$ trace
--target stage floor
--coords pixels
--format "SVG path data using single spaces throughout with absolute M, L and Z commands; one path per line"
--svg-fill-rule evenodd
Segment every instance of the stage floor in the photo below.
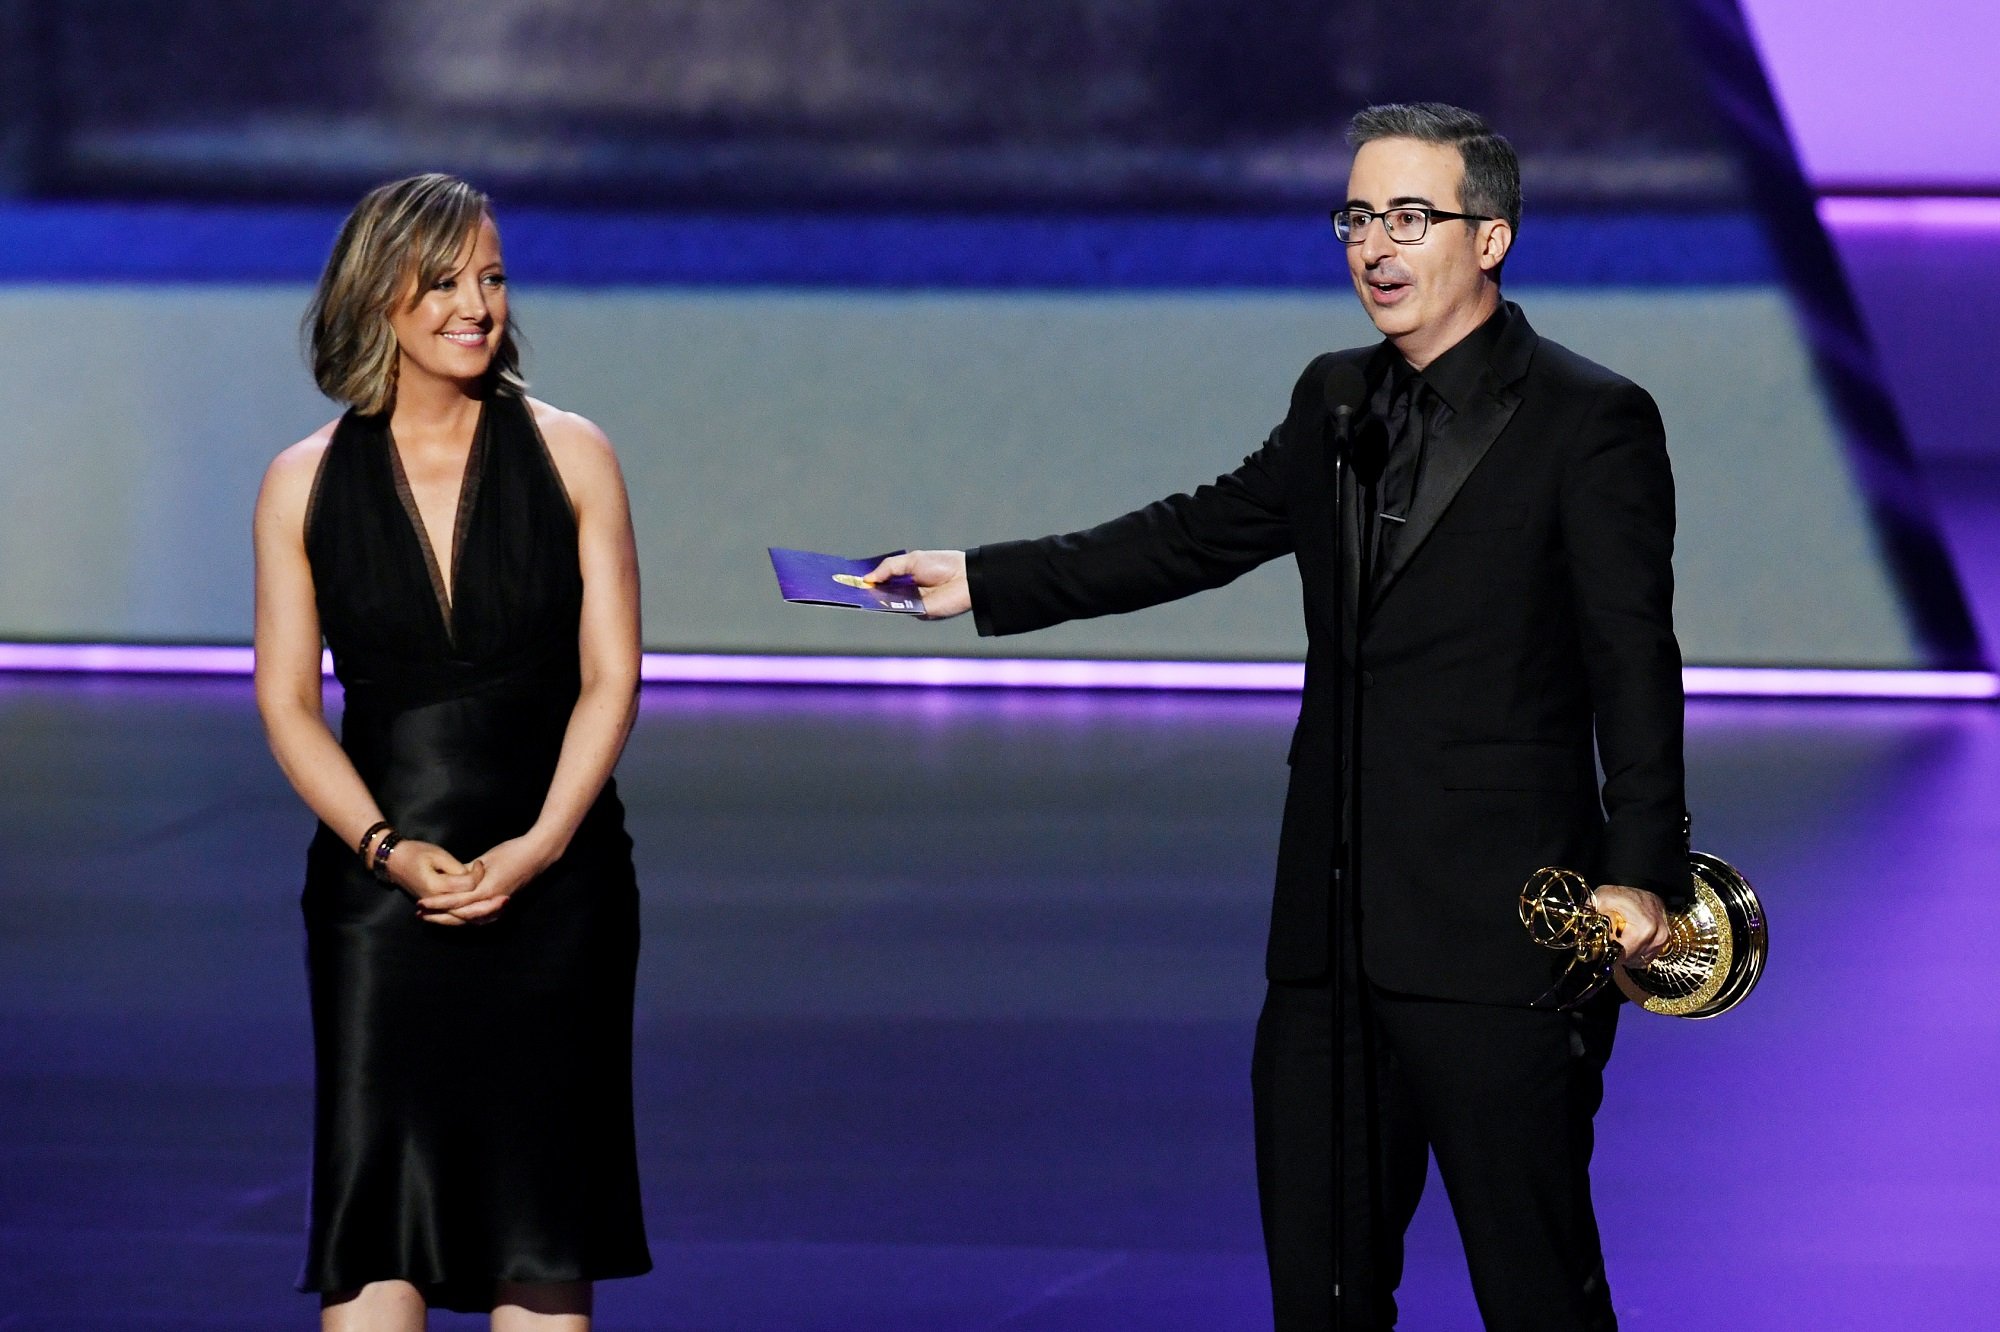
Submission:
M 679 688 L 650 691 L 621 773 L 646 893 L 636 1061 L 642 1164 L 656 1272 L 600 1287 L 599 1328 L 677 1332 L 1232 1332 L 1269 1326 L 1253 1186 L 1247 1071 L 1292 704 L 1288 698 Z M 1709 703 L 1690 710 L 1689 768 L 1698 842 L 1743 866 L 1774 914 L 1772 965 L 1752 1002 L 1715 1023 L 1626 1016 L 1600 1120 L 1596 1185 L 1614 1292 L 1628 1330 L 1968 1327 L 2000 1304 L 2000 1006 L 1992 1002 L 2000 831 L 2000 712 L 1973 705 Z M 313 1302 L 290 1291 L 301 1247 L 311 1079 L 296 890 L 310 823 L 265 754 L 247 683 L 0 678 L 0 1330 L 24 1332 L 312 1327 Z M 1478 1327 L 1448 1214 L 1434 1185 L 1412 1235 L 1404 1326 L 1416 1332 Z

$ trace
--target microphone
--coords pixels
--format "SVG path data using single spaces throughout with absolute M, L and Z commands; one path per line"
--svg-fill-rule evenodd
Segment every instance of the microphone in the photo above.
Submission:
M 1385 424 L 1373 417 L 1364 417 L 1357 427 L 1355 418 L 1361 411 L 1369 392 L 1363 373 L 1351 363 L 1334 364 L 1323 380 L 1323 394 L 1331 425 L 1330 446 L 1336 461 L 1344 460 L 1352 467 L 1360 485 L 1373 488 L 1385 465 L 1389 443 Z
M 1330 368 L 1323 379 L 1323 397 L 1332 427 L 1331 446 L 1336 458 L 1344 455 L 1351 445 L 1353 420 L 1367 397 L 1366 381 L 1360 370 L 1351 363 L 1341 362 Z

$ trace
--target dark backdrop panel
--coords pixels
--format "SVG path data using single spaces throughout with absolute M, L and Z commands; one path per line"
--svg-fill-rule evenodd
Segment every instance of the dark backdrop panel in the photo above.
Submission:
M 1383 99 L 1440 98 L 1479 108 L 1508 130 L 1527 159 L 1538 203 L 1727 205 L 1739 199 L 1733 156 L 1714 124 L 1671 5 L 1662 0 L 1424 1 L 1420 7 L 1320 0 L 1014 0 L 487 0 L 333 0 L 292 7 L 251 0 L 73 0 L 60 6 L 1 0 L 12 36 L 7 77 L 18 105 L 11 148 L 16 183 L 38 195 L 347 199 L 366 183 L 407 171 L 449 165 L 517 198 L 678 206 L 1269 207 L 1336 195 L 1348 163 L 1337 129 L 1356 106 Z

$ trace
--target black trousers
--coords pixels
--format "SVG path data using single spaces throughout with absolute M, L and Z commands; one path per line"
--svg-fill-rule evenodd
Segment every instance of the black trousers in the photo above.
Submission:
M 1614 1332 L 1615 1324 L 1588 1187 L 1593 1123 L 1617 1020 L 1616 996 L 1601 996 L 1579 1012 L 1563 1013 L 1412 998 L 1368 987 L 1343 1006 L 1344 1107 L 1334 1106 L 1332 992 L 1323 985 L 1271 985 L 1259 1024 L 1252 1067 L 1260 1198 L 1278 1332 L 1384 1332 L 1395 1327 L 1405 1232 L 1424 1186 L 1429 1155 L 1434 1153 L 1465 1250 L 1475 1294 L 1488 1332 Z M 1346 1137 L 1341 1300 L 1333 1295 L 1333 1147 L 1337 1128 Z

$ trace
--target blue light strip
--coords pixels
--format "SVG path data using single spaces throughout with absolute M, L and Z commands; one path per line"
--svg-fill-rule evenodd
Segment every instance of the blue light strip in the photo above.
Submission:
M 1012 290 L 1341 289 L 1347 282 L 1342 256 L 1324 214 L 1274 216 L 766 214 L 742 215 L 608 214 L 506 208 L 500 214 L 511 271 L 526 286 L 648 286 Z M 121 204 L 0 204 L 0 283 L 309 283 L 317 277 L 343 215 L 340 209 Z M 1776 282 L 1779 268 L 1758 222 L 1748 213 L 1536 215 L 1526 222 L 1508 266 L 1508 282 L 1522 285 L 1664 287 L 1750 285 Z

